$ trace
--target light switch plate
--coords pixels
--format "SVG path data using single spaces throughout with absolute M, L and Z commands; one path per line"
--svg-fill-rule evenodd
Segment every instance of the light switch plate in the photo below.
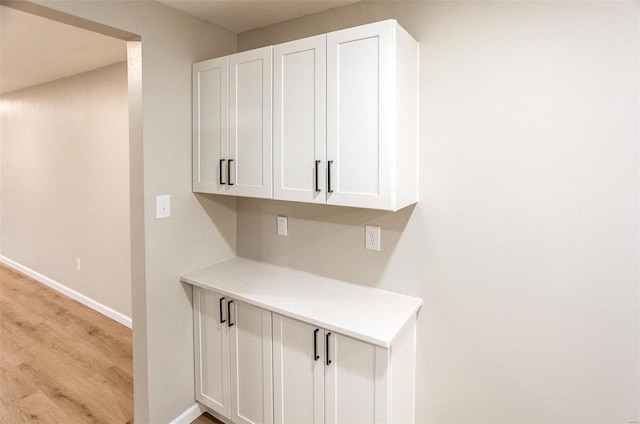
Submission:
M 161 195 L 156 197 L 156 219 L 166 218 L 170 217 L 170 195 Z

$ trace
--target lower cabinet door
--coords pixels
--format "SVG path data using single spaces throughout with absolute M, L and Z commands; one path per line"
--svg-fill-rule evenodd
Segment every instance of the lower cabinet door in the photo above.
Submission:
M 357 424 L 389 423 L 387 370 L 389 361 L 389 350 L 293 319 L 273 314 L 274 390 L 274 423 L 279 424 L 322 424 L 326 423 L 343 424 Z
M 209 290 L 194 288 L 194 309 L 196 364 L 196 400 L 238 424 L 357 424 L 390 423 L 390 378 L 387 371 L 390 360 L 390 350 L 361 341 L 225 297 Z
M 226 324 L 226 301 L 225 297 L 211 291 L 193 287 L 194 315 L 195 361 L 196 399 L 203 404 L 215 411 L 225 416 L 229 416 L 231 411 L 230 392 L 229 337 L 229 328 Z
M 324 419 L 324 330 L 315 326 L 293 319 L 273 314 L 274 390 L 274 423 L 279 424 L 324 424 Z
M 387 404 L 387 367 L 388 361 L 387 354 L 388 350 L 339 334 L 327 331 L 325 335 L 326 351 L 328 355 L 325 361 L 325 396 L 325 424 L 368 424 L 389 422 Z
M 228 304 L 230 321 L 231 395 L 231 401 L 232 405 L 230 419 L 237 424 L 271 424 L 273 420 L 272 349 L 272 331 L 271 312 L 262 309 L 239 301 L 232 301 Z

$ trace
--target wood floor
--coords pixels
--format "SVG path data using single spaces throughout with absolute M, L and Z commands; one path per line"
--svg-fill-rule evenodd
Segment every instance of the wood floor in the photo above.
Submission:
M 93 423 L 112 424 L 133 423 L 132 341 L 130 329 L 0 263 L 0 424 L 34 423 L 71 424 Z M 192 424 L 223 424 L 205 412 Z
M 204 414 L 203 414 L 191 423 L 192 424 L 224 424 L 211 415 L 205 412 Z
M 0 423 L 111 423 L 133 423 L 132 342 L 130 329 L 23 275 L 0 264 Z

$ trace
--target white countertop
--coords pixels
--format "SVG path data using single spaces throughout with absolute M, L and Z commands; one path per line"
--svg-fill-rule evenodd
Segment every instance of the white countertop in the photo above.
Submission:
M 181 281 L 200 287 L 213 290 L 222 294 L 271 311 L 384 347 L 390 347 L 394 338 L 408 320 L 413 318 L 422 305 L 422 299 L 375 288 L 357 285 L 287 268 L 242 258 L 234 258 L 180 276 Z

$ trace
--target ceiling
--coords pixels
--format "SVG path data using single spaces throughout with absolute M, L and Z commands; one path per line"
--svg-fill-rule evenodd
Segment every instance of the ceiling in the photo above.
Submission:
M 208 21 L 235 33 L 239 33 L 319 12 L 357 2 L 358 0 L 158 0 L 162 3 Z
M 0 94 L 62 78 L 106 66 L 126 60 L 126 42 L 117 39 L 37 16 L 4 6 L 0 6 Z M 208 21 L 235 33 L 239 33 L 356 2 L 360 0 L 159 0 L 160 2 L 189 14 Z
M 47 19 L 0 5 L 0 93 L 4 93 L 96 69 L 126 60 L 126 42 L 110 37 Z

